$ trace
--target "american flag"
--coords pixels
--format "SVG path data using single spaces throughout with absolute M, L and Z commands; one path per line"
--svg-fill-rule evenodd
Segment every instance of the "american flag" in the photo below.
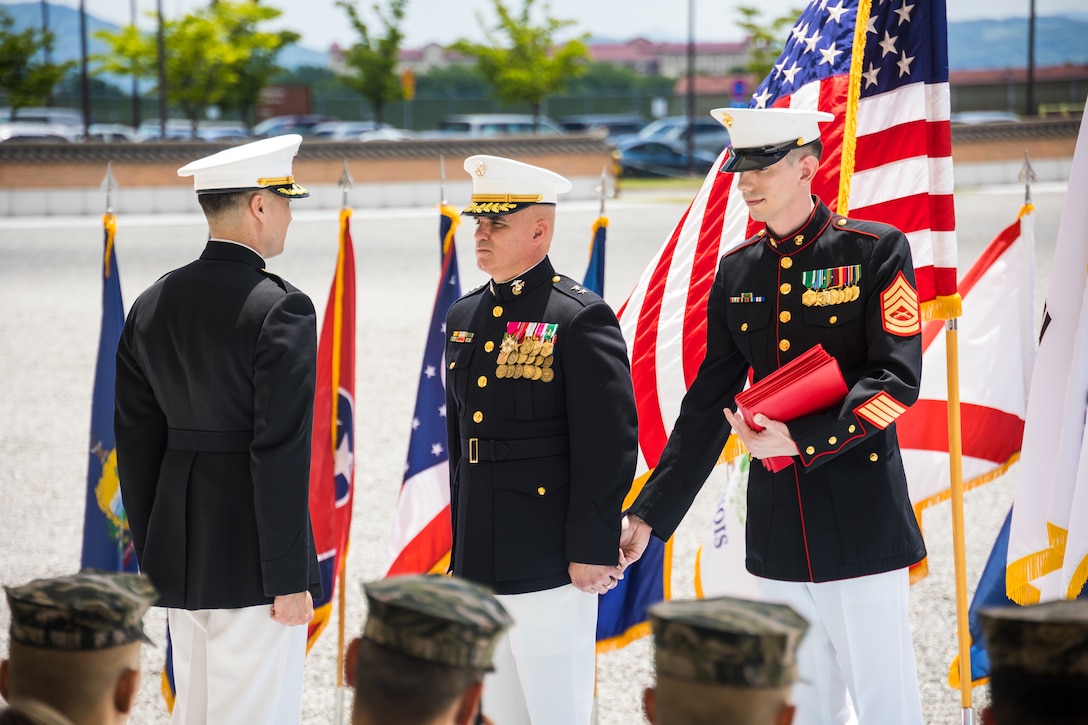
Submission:
M 461 296 L 454 236 L 460 221 L 457 209 L 444 205 L 441 210 L 439 237 L 442 245 L 442 269 L 427 339 L 413 419 L 404 479 L 399 497 L 390 546 L 390 560 L 386 576 L 421 573 L 446 570 L 452 541 L 450 514 L 449 456 L 446 447 L 445 367 L 443 363 L 446 335 L 445 319 L 448 308 Z
M 793 27 L 782 55 L 752 98 L 752 107 L 789 107 L 832 112 L 836 120 L 821 127 L 825 150 L 813 191 L 838 212 L 892 224 L 906 233 L 912 247 L 919 297 L 929 318 L 958 315 L 945 5 L 941 0 L 812 1 Z M 719 259 L 756 231 L 730 175 L 718 173 L 718 161 L 688 209 L 631 294 L 618 316 L 631 353 L 634 385 L 639 415 L 640 457 L 638 475 L 657 464 L 684 395 L 705 355 L 707 299 Z

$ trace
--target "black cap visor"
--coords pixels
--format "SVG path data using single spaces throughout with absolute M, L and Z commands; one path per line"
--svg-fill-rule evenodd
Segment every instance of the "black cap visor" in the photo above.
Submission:
M 723 173 L 734 173 L 759 169 L 768 167 L 781 160 L 793 149 L 799 148 L 804 144 L 799 144 L 797 139 L 770 146 L 746 148 L 729 147 L 727 159 L 719 170 Z

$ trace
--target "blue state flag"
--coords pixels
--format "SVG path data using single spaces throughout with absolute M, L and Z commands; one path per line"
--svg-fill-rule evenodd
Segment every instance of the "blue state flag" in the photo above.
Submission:
M 86 490 L 86 503 L 81 562 L 83 568 L 93 567 L 102 570 L 136 572 L 137 566 L 119 485 L 113 422 L 114 418 L 115 356 L 124 320 L 124 312 L 114 242 L 117 218 L 111 213 L 104 215 L 103 286 L 101 330 L 94 382 L 89 443 L 89 460 Z
M 589 261 L 583 282 L 583 286 L 600 296 L 604 296 L 605 245 L 607 232 L 608 218 L 600 215 L 595 221 L 592 228 L 592 236 Z

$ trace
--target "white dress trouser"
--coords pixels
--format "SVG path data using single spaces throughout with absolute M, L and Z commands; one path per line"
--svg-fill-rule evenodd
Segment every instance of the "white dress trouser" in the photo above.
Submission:
M 571 585 L 543 591 L 497 597 L 514 620 L 514 624 L 498 643 L 494 659 L 495 672 L 485 678 L 483 694 L 483 712 L 498 725 L 588 725 L 591 718 L 595 677 L 595 642 L 598 596 L 580 591 Z
M 172 648 L 176 699 L 171 719 L 172 725 L 298 725 L 301 719 L 303 672 L 307 626 L 283 626 L 271 618 L 269 604 L 238 609 L 208 610 L 167 609 Z
M 909 571 L 905 568 L 890 572 L 824 583 L 789 582 L 759 579 L 760 598 L 790 605 L 811 623 L 798 651 L 799 679 L 792 690 L 797 709 L 794 725 L 919 725 L 923 722 L 909 618 Z

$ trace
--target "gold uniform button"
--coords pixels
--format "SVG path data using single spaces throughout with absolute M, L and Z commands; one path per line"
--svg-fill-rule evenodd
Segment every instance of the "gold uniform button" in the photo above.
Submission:
M 837 323 L 837 316 L 832 315 L 829 319 L 829 324 L 833 324 L 832 325 Z
M 780 294 L 786 295 L 790 293 L 792 289 L 791 283 L 783 283 L 780 287 Z
M 878 454 L 874 452 L 875 453 L 871 453 L 869 457 L 870 461 L 874 462 L 878 461 L 879 457 Z
M 538 495 L 543 496 L 545 495 L 547 491 L 545 487 L 541 486 L 542 487 L 538 487 L 537 491 Z
M 789 340 L 784 339 L 779 342 L 779 348 L 783 353 L 789 350 L 791 345 Z
M 792 259 L 788 257 L 783 257 L 780 262 L 782 269 L 790 269 L 793 264 Z
M 792 316 L 789 311 L 784 311 L 780 313 L 779 319 L 782 323 L 786 323 L 790 322 Z
M 455 361 L 451 361 L 449 365 L 449 369 L 451 369 L 451 370 L 455 368 Z
M 553 276 L 551 281 L 554 283 L 556 283 L 560 282 L 560 276 L 556 275 L 557 276 Z
M 843 218 L 841 218 L 836 221 L 837 226 L 845 226 L 847 223 L 847 219 Z
M 856 431 L 856 426 L 851 424 L 848 428 L 848 432 L 852 434 Z
M 477 381 L 478 387 L 482 388 L 486 387 L 488 380 L 486 376 L 480 376 Z
M 495 346 L 493 341 L 487 341 L 484 346 L 485 352 L 489 352 L 493 351 L 494 347 Z
M 812 446 L 808 446 L 806 449 L 806 454 L 811 455 L 815 453 L 815 448 Z
M 830 436 L 828 440 L 829 445 L 835 445 L 837 442 L 837 437 L 833 436 Z
M 742 325 L 740 327 L 741 331 L 747 331 L 748 327 L 748 323 L 742 323 Z
M 480 411 L 475 411 L 473 415 L 473 421 L 476 423 L 481 423 L 483 420 L 483 413 Z
M 503 312 L 502 306 L 496 305 L 492 311 L 493 316 L 497 318 L 502 316 Z

